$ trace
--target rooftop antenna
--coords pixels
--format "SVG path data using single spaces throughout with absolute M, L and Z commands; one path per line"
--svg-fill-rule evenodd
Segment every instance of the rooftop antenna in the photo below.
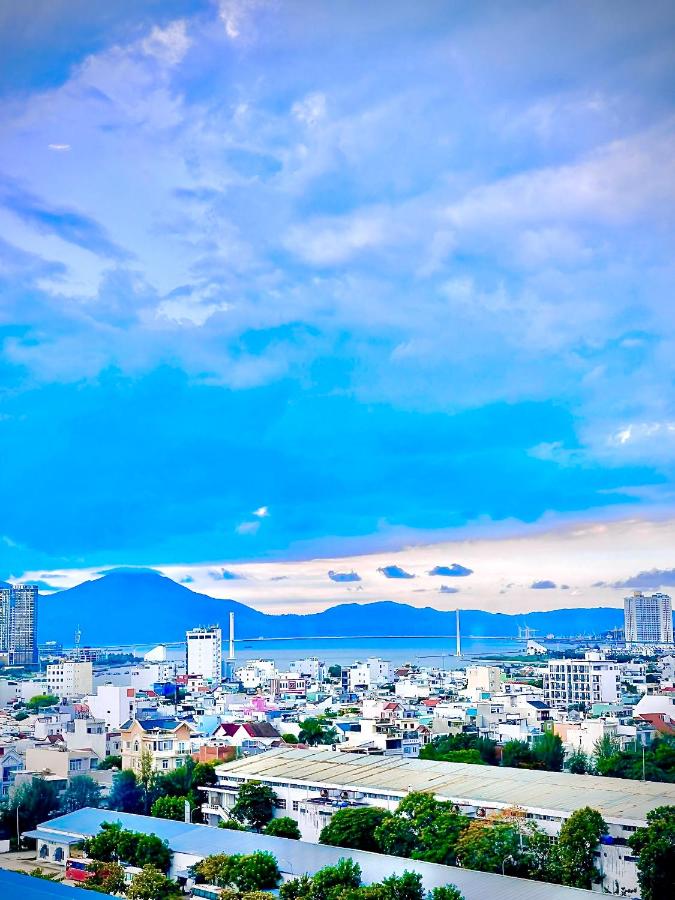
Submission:
M 460 621 L 460 612 L 459 607 L 456 611 L 456 654 L 459 658 L 461 655 L 461 644 Z

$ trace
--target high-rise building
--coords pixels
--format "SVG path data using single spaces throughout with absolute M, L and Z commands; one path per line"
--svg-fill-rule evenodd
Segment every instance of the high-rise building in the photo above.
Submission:
M 187 675 L 199 675 L 206 680 L 215 681 L 220 681 L 222 676 L 222 633 L 219 626 L 210 626 L 203 628 L 196 628 L 186 632 L 187 655 Z
M 7 657 L 9 665 L 22 665 L 33 666 L 38 664 L 37 626 L 37 605 L 38 589 L 36 585 L 18 584 L 0 590 L 0 652 Z
M 655 593 L 651 595 L 646 595 L 639 591 L 635 591 L 632 595 L 624 599 L 625 639 L 627 643 L 648 644 L 673 644 L 673 637 L 672 598 L 664 593 Z
M 559 659 L 548 662 L 548 670 L 543 671 L 543 680 L 544 700 L 552 707 L 564 709 L 573 704 L 580 704 L 589 707 L 596 703 L 617 703 L 620 698 L 620 669 L 619 664 L 605 660 L 603 653 L 587 652 L 584 660 L 572 659 Z

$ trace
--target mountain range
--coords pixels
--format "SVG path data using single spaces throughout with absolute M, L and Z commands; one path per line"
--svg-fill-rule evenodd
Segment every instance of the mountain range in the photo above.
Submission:
M 318 613 L 269 615 L 229 599 L 219 599 L 195 592 L 158 573 L 146 570 L 137 572 L 113 572 L 63 591 L 40 596 L 38 616 L 39 641 L 55 640 L 72 647 L 76 626 L 81 630 L 83 645 L 102 646 L 182 640 L 187 629 L 200 625 L 219 624 L 227 631 L 229 612 L 235 612 L 236 635 L 238 639 L 337 636 L 414 636 L 454 635 L 456 613 L 387 601 L 358 604 L 340 604 Z M 518 636 L 518 626 L 529 625 L 540 635 L 551 633 L 557 635 L 597 634 L 624 624 L 622 609 L 600 607 L 567 609 L 509 615 L 475 610 L 461 611 L 462 635 Z

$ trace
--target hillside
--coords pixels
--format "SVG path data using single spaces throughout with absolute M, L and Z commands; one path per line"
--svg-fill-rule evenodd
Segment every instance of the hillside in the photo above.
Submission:
M 180 640 L 189 627 L 218 623 L 226 630 L 229 613 L 235 612 L 237 638 L 278 637 L 408 635 L 412 636 L 453 634 L 455 630 L 455 613 L 387 601 L 364 604 L 342 604 L 315 614 L 267 615 L 238 602 L 197 593 L 156 572 L 115 572 L 54 594 L 41 596 L 38 616 L 40 641 L 55 640 L 71 645 L 76 627 L 80 628 L 84 645 L 107 645 Z M 462 634 L 517 636 L 519 626 L 526 624 L 537 629 L 540 636 L 549 633 L 560 635 L 599 633 L 623 624 L 623 610 L 610 608 L 570 609 L 510 615 L 472 610 L 462 611 Z

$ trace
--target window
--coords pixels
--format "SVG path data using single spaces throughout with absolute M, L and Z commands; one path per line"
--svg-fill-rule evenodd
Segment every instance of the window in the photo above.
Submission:
M 287 807 L 287 803 L 285 799 L 277 798 L 274 803 L 274 805 L 276 809 L 285 810 Z
M 292 810 L 297 812 L 299 809 L 299 801 L 295 800 L 293 801 L 292 802 Z

